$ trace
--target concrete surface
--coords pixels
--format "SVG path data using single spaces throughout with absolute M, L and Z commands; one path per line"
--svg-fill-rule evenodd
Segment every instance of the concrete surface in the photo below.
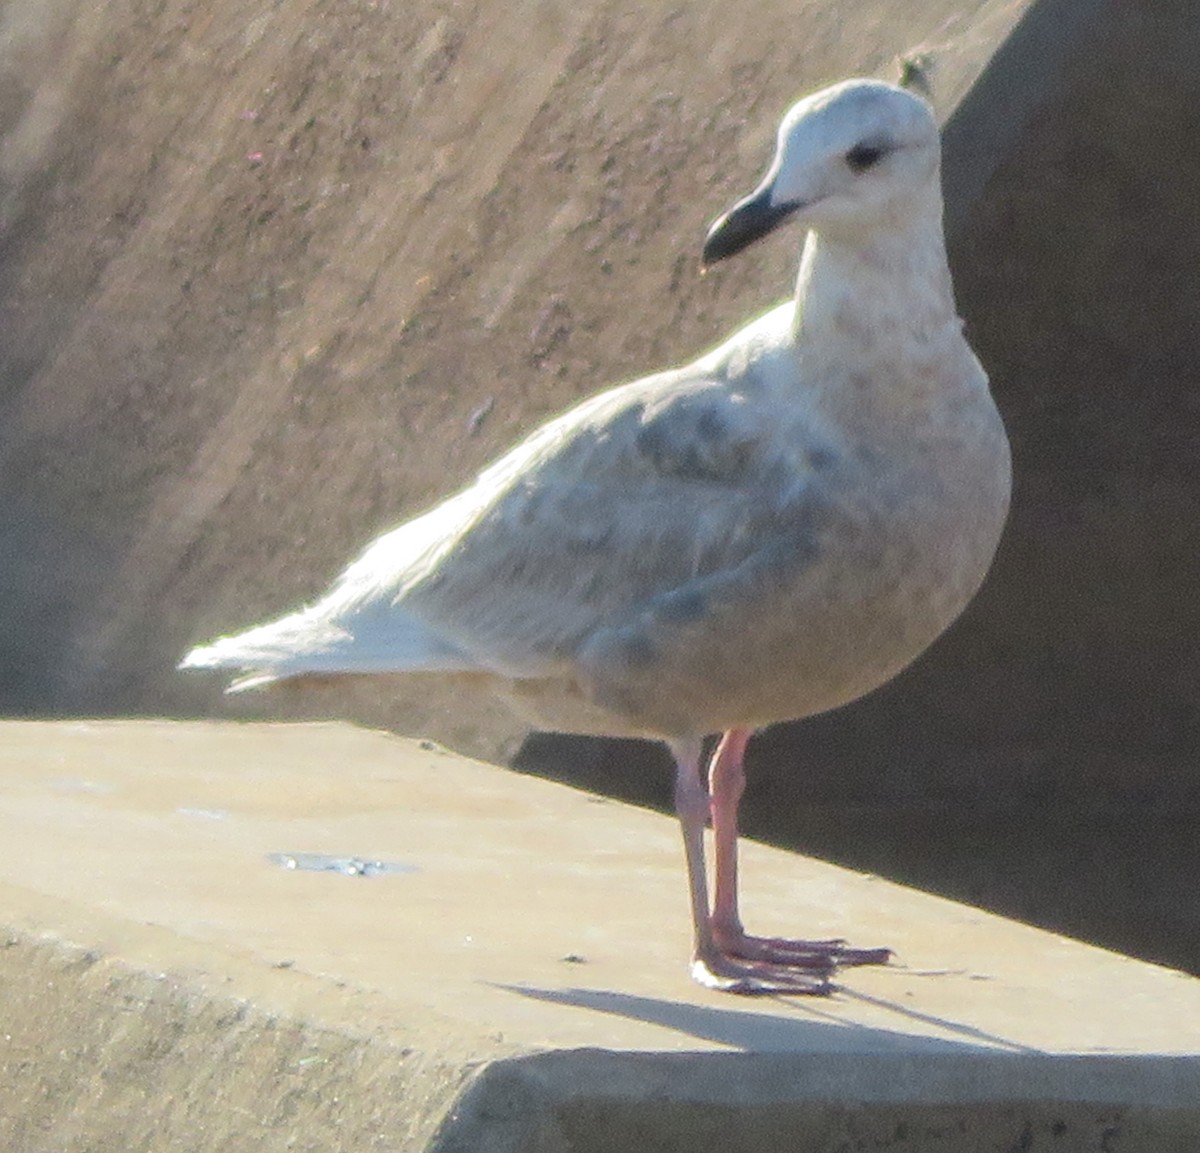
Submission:
M 1200 1144 L 1200 981 L 862 875 L 751 843 L 745 850 L 747 921 L 762 931 L 839 935 L 896 948 L 892 966 L 848 973 L 834 998 L 742 1000 L 698 989 L 687 979 L 688 924 L 678 832 L 671 818 L 459 758 L 433 745 L 340 725 L 69 721 L 0 723 L 0 903 L 8 929 L 0 943 L 0 1146 L 14 1153 L 354 1149 L 561 1153 L 618 1150 L 1028 1150 L 1192 1153 Z M 272 856 L 307 853 L 387 863 L 393 870 L 377 876 L 283 868 Z

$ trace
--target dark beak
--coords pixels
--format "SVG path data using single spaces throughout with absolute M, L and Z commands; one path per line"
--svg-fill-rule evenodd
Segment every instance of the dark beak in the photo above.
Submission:
M 728 212 L 716 220 L 709 229 L 702 253 L 702 266 L 707 267 L 739 252 L 774 229 L 801 207 L 800 203 L 771 204 L 771 186 L 769 182 L 738 203 Z

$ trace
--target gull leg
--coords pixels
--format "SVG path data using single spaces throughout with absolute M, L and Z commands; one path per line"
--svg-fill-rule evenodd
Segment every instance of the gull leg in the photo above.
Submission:
M 701 745 L 697 741 L 673 743 L 671 749 L 676 761 L 675 802 L 683 836 L 694 934 L 691 971 L 694 980 L 708 988 L 741 993 L 825 993 L 830 989 L 823 975 L 834 967 L 827 963 L 822 970 L 806 972 L 737 958 L 728 954 L 717 943 L 709 910 L 704 835 L 710 808 L 709 798 L 700 773 Z
M 823 976 L 830 975 L 838 966 L 886 963 L 891 954 L 887 948 L 865 949 L 849 948 L 843 940 L 801 940 L 755 937 L 746 934 L 740 917 L 738 891 L 738 840 L 737 811 L 745 787 L 744 762 L 745 749 L 752 734 L 750 729 L 734 729 L 724 733 L 711 761 L 709 771 L 709 790 L 714 841 L 714 904 L 710 924 L 710 937 L 724 956 L 771 964 Z
M 703 835 L 708 802 L 699 773 L 701 749 L 699 741 L 671 748 L 676 760 L 674 801 L 683 836 L 693 928 L 693 960 L 710 955 L 715 951 L 709 915 L 707 881 Z
M 714 842 L 714 904 L 712 918 L 714 936 L 727 952 L 737 952 L 729 946 L 743 940 L 745 936 L 740 916 L 738 890 L 738 841 L 737 812 L 745 787 L 743 760 L 745 749 L 751 735 L 751 730 L 735 729 L 724 733 L 712 757 L 709 768 L 709 796 Z

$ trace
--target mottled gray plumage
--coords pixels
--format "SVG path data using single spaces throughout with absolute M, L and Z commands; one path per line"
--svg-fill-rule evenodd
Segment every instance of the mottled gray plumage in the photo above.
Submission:
M 312 674 L 459 672 L 484 677 L 536 725 L 557 730 L 657 737 L 669 740 L 686 777 L 702 734 L 741 731 L 830 709 L 867 693 L 902 670 L 956 618 L 985 576 L 1006 517 L 1010 458 L 1002 424 L 955 312 L 942 235 L 937 127 L 921 99 L 882 83 L 853 80 L 803 100 L 784 119 L 774 162 L 760 188 L 715 224 L 704 252 L 710 262 L 730 256 L 790 216 L 809 227 L 794 300 L 772 310 L 692 364 L 624 385 L 592 398 L 539 429 L 456 496 L 381 538 L 310 608 L 188 653 L 184 666 L 245 669 L 239 688 Z M 697 959 L 713 984 L 746 983 L 712 954 L 698 901 L 694 813 L 685 818 L 698 936 Z

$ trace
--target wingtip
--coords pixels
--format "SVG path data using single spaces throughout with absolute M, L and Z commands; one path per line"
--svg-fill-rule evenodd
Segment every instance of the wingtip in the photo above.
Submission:
M 182 657 L 177 663 L 175 667 L 176 671 L 186 671 L 201 668 L 210 667 L 203 660 L 199 659 L 197 654 L 203 650 L 196 649 L 189 652 Z
M 205 645 L 193 648 L 183 655 L 175 667 L 179 670 L 184 671 L 202 669 L 215 669 L 223 666 L 224 662 L 220 660 L 219 656 L 216 651 L 217 645 Z

